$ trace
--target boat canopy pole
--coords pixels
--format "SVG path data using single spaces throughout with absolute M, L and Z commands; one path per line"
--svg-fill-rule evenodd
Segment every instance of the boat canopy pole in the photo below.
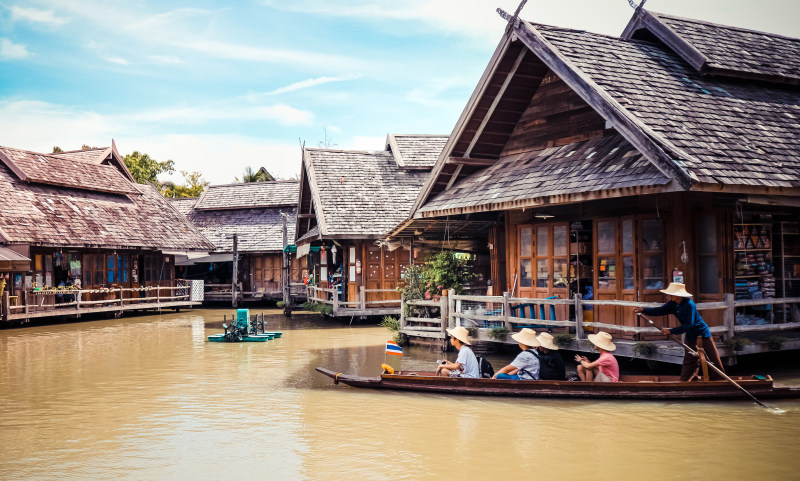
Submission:
M 707 360 L 707 364 L 715 371 L 747 395 L 758 405 L 767 409 L 771 409 L 752 395 L 752 394 L 727 375 L 711 361 Z M 698 352 L 694 350 L 684 343 L 670 334 L 669 338 L 683 346 L 685 350 L 695 357 L 699 356 Z M 650 323 L 654 327 L 660 330 L 663 330 L 655 324 L 651 319 L 641 313 L 636 313 L 641 317 Z

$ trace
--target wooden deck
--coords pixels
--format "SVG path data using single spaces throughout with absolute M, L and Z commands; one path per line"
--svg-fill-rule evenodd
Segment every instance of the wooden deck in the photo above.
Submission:
M 401 311 L 401 304 L 400 293 L 393 289 L 365 289 L 362 285 L 359 291 L 358 299 L 354 301 L 338 301 L 339 290 L 331 288 L 322 288 L 314 286 L 307 286 L 307 292 L 306 296 L 309 301 L 332 306 L 332 316 L 337 317 L 351 317 L 356 316 L 360 317 L 390 315 L 399 316 Z M 396 299 L 381 299 L 367 300 L 372 296 L 396 296 Z

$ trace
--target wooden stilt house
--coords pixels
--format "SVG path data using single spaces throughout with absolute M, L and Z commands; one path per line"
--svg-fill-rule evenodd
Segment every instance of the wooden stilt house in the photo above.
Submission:
M 285 278 L 294 283 L 301 283 L 301 260 L 286 256 L 291 262 L 287 270 L 283 263 L 285 245 L 293 245 L 298 194 L 298 181 L 266 181 L 209 186 L 199 199 L 172 199 L 173 204 L 216 246 L 207 256 L 181 258 L 177 264 L 186 277 L 205 280 L 207 301 L 254 301 L 282 299 Z M 234 257 L 238 263 L 234 269 Z
M 409 216 L 411 207 L 448 137 L 439 135 L 388 135 L 384 151 L 357 151 L 305 148 L 303 154 L 296 233 L 297 257 L 309 257 L 307 281 L 316 292 L 312 296 L 323 302 L 334 303 L 334 315 L 399 313 L 399 294 L 396 289 L 405 269 L 414 258 L 413 246 L 381 243 L 380 239 L 394 226 Z
M 0 273 L 6 282 L 0 312 L 4 320 L 11 321 L 58 315 L 77 315 L 90 312 L 119 312 L 129 309 L 146 308 L 154 303 L 161 307 L 193 306 L 188 292 L 176 290 L 174 252 L 195 251 L 204 252 L 214 247 L 151 186 L 136 184 L 125 166 L 112 141 L 112 147 L 54 154 L 43 154 L 7 147 L 0 147 L 0 188 L 3 206 L 0 210 L 0 244 L 4 253 L 12 251 L 18 255 L 8 263 L 0 263 Z
M 776 35 L 637 10 L 620 38 L 520 21 L 509 26 L 413 207 L 413 216 L 391 234 L 400 239 L 423 235 L 432 220 L 464 221 L 491 214 L 499 221 L 484 239 L 493 251 L 492 275 L 495 285 L 517 297 L 618 301 L 614 303 L 584 307 L 583 319 L 621 327 L 615 334 L 628 337 L 649 329 L 633 316 L 629 302 L 660 302 L 668 282 L 683 281 L 704 309 L 702 314 L 716 333 L 730 337 L 741 331 L 800 327 L 800 89 L 800 40 Z M 576 318 L 575 309 L 562 303 L 543 315 L 557 322 Z

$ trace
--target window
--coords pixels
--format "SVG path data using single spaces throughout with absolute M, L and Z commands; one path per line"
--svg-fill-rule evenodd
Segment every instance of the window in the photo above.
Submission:
M 616 289 L 616 226 L 614 221 L 598 221 L 597 226 L 598 273 L 598 288 L 603 289 Z
M 663 225 L 661 219 L 646 219 L 642 221 L 642 243 L 641 241 L 642 254 L 641 259 L 642 263 L 644 290 L 657 290 L 664 289 L 664 278 Z
M 532 280 L 533 276 L 532 269 L 532 250 L 533 252 L 532 235 L 533 230 L 531 226 L 519 227 L 519 250 L 520 264 L 519 271 L 520 273 L 519 284 L 521 288 L 528 288 L 532 287 Z
M 714 215 L 709 213 L 696 215 L 696 237 L 698 256 L 698 290 L 700 294 L 719 294 L 719 275 L 717 251 L 717 238 L 716 219 Z

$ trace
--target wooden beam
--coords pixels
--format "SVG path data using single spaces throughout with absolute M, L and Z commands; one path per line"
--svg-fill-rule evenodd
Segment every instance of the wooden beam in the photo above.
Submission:
M 463 167 L 463 164 L 459 164 L 456 169 L 455 171 L 452 175 L 444 190 L 446 190 L 450 189 L 455 182 Z
M 518 55 L 513 66 L 506 76 L 504 81 L 498 92 L 495 96 L 490 106 L 464 154 L 464 157 L 469 157 L 481 134 L 488 123 L 495 109 L 502 98 L 509 84 L 513 78 L 527 51 L 527 49 L 523 48 Z
M 447 161 L 448 164 L 460 165 L 483 166 L 489 166 L 494 165 L 497 161 L 497 159 L 483 159 L 463 157 L 449 157 Z

